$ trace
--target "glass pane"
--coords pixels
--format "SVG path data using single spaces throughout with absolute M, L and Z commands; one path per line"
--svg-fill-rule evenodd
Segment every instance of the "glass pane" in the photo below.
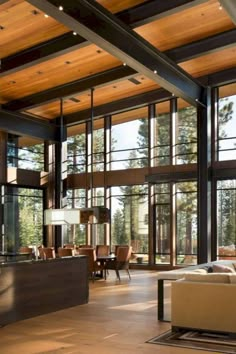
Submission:
M 135 168 L 144 167 L 148 165 L 148 128 L 147 109 L 137 110 L 129 112 L 125 112 L 120 115 L 114 115 L 112 118 L 111 141 L 112 141 L 111 152 L 111 170 L 120 169 Z M 126 122 L 118 124 L 116 123 L 121 119 Z M 138 117 L 144 117 L 139 119 L 134 119 L 136 112 Z M 141 116 L 140 111 L 142 114 Z
M 63 230 L 63 244 L 75 244 L 77 245 L 86 243 L 86 225 L 66 225 Z M 86 190 L 84 189 L 69 189 L 71 190 L 67 190 L 67 208 L 82 208 L 86 207 Z
M 7 163 L 8 167 L 17 167 L 23 169 L 38 171 L 44 171 L 44 143 L 39 143 L 34 144 L 29 141 L 27 146 L 21 145 L 21 143 L 25 143 L 28 141 L 25 139 L 23 140 L 10 136 L 9 140 L 7 144 Z
M 4 197 L 4 214 L 5 236 L 5 240 L 4 249 L 7 251 L 17 251 L 20 246 L 29 246 L 34 248 L 42 244 L 43 222 L 43 192 L 40 190 L 21 188 L 10 188 L 6 188 L 6 193 Z
M 175 154 L 176 158 L 175 164 L 180 164 L 197 163 L 197 112 L 196 108 L 192 106 L 188 106 L 178 110 L 178 117 L 176 123 L 176 144 L 175 148 L 176 150 Z
M 175 184 L 177 190 L 176 195 L 177 215 L 176 226 L 176 238 L 177 264 L 196 264 L 197 260 L 197 182 L 183 182 Z
M 112 188 L 111 207 L 112 223 L 111 221 L 112 243 L 113 249 L 116 244 L 128 244 L 132 246 L 133 253 L 131 262 L 144 263 L 148 263 L 148 203 L 147 186 L 126 186 Z M 118 188 L 119 190 L 118 194 L 115 193 Z
M 86 135 L 84 134 L 77 134 L 79 135 L 72 136 L 67 139 L 67 149 L 68 169 L 68 173 L 72 173 L 85 172 L 86 170 Z
M 219 161 L 228 160 L 236 160 L 236 134 L 235 130 L 236 122 L 236 95 L 231 95 L 233 96 L 223 97 L 219 99 L 218 116 L 218 157 Z
M 236 259 L 236 180 L 226 180 L 224 181 L 218 181 L 217 184 L 217 253 L 218 259 Z
M 170 164 L 170 140 L 171 136 L 170 131 L 170 121 L 169 100 L 168 102 L 164 102 L 156 105 L 156 109 L 157 115 L 154 121 L 154 125 L 152 135 L 153 133 L 153 157 L 152 155 L 153 162 L 153 166 L 168 165 Z
M 93 171 L 103 171 L 104 169 L 104 130 L 103 128 L 101 129 L 94 130 L 93 135 Z

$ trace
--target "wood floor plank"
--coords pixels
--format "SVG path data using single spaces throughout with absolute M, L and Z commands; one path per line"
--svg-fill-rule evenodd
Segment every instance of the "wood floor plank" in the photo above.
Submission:
M 170 323 L 157 321 L 157 302 L 156 298 L 157 290 L 156 272 L 132 270 L 130 282 L 125 272 L 121 274 L 121 283 L 116 280 L 115 275 L 111 270 L 107 281 L 97 279 L 94 283 L 90 282 L 90 298 L 88 304 L 82 305 L 21 321 L 0 328 L 0 350 L 1 354 L 86 354 L 185 354 L 199 354 L 199 351 L 157 345 L 146 343 L 146 341 L 170 328 Z

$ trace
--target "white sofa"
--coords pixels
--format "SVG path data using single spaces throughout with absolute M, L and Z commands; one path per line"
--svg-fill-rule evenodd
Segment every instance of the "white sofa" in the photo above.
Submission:
M 230 334 L 234 337 L 236 336 L 236 320 L 235 316 L 236 312 L 236 273 L 223 273 L 195 274 L 185 274 L 184 278 L 171 284 L 171 323 L 173 331 L 180 330 L 184 328 L 191 329 L 205 330 L 217 332 L 226 332 Z
M 192 266 L 185 267 L 174 270 L 166 271 L 162 271 L 158 272 L 157 276 L 158 288 L 158 293 L 157 291 L 158 297 L 158 310 L 157 312 L 158 316 L 158 320 L 162 321 L 164 320 L 165 322 L 164 303 L 164 289 L 165 281 L 175 281 L 179 279 L 182 279 L 185 275 L 186 274 L 194 272 L 197 273 L 207 273 L 209 267 L 213 267 L 213 265 L 217 264 L 221 265 L 230 266 L 233 268 L 232 262 L 234 261 L 230 260 L 220 260 L 218 261 L 213 261 L 208 263 L 200 264 Z

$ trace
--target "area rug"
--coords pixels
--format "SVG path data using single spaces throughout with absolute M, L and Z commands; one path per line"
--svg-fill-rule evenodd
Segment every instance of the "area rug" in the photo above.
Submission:
M 211 351 L 222 353 L 236 354 L 236 339 L 233 339 L 226 335 L 222 334 L 192 331 L 188 331 L 174 332 L 168 331 L 164 333 L 147 341 L 147 343 L 170 346 L 180 347 L 198 350 Z

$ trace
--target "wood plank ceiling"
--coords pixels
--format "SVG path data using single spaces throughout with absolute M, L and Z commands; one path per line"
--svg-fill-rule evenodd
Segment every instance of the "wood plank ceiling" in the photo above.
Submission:
M 80 37 L 79 33 L 75 34 L 72 30 L 34 6 L 31 1 L 10 0 L 3 2 L 0 6 L 0 54 L 1 58 L 0 81 L 0 103 L 4 109 L 29 114 L 35 119 L 52 120 L 60 115 L 60 99 L 63 99 L 63 113 L 69 124 L 75 124 L 84 119 L 86 110 L 90 109 L 90 88 L 94 86 L 94 105 L 99 113 L 99 108 L 109 104 L 111 108 L 117 102 L 143 94 L 147 95 L 146 101 L 155 101 L 155 93 L 161 92 L 158 83 L 150 79 L 143 73 L 124 65 L 120 59 L 100 48 L 96 43 L 92 43 Z M 192 1 L 116 0 L 99 0 L 98 2 L 122 21 L 141 37 L 163 53 L 195 79 L 199 79 L 226 70 L 234 70 L 236 66 L 236 27 L 228 13 L 222 8 L 217 0 L 201 1 Z M 236 81 L 236 77 L 232 77 L 232 81 Z

